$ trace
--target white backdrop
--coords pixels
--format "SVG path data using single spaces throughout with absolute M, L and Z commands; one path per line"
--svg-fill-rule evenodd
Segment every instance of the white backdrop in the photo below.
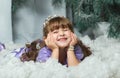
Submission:
M 12 41 L 12 31 L 11 18 L 11 0 L 0 0 L 0 42 L 6 42 L 7 43 Z
M 24 5 L 20 7 L 22 8 L 19 8 L 14 16 L 15 16 L 14 20 L 12 20 L 11 15 L 11 2 L 12 4 L 11 0 L 0 0 L 0 42 L 6 43 L 11 42 L 21 43 L 30 42 L 36 39 L 41 38 L 42 38 L 42 35 L 43 23 L 45 19 L 46 18 L 51 15 L 61 15 L 66 16 L 65 6 L 64 2 L 63 4 L 60 8 L 56 8 L 52 6 L 52 4 L 51 0 L 28 0 L 28 2 Z M 12 25 L 12 21 L 13 21 L 13 27 Z M 35 1 L 37 2 L 34 2 Z

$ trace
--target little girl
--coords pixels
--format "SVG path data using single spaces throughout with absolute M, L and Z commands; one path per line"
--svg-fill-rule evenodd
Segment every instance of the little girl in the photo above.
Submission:
M 20 51 L 16 51 L 16 56 L 20 58 L 22 62 L 23 61 L 28 61 L 32 60 L 40 62 L 46 62 L 49 58 L 53 58 L 58 60 L 60 64 L 61 63 L 63 65 L 71 66 L 75 66 L 79 64 L 83 59 L 91 54 L 91 52 L 88 47 L 85 46 L 77 37 L 74 33 L 72 24 L 67 18 L 59 16 L 55 16 L 53 17 L 49 17 L 45 22 L 43 26 L 43 40 L 38 39 L 38 40 L 33 41 L 31 44 L 27 44 L 26 47 L 27 48 L 22 48 Z

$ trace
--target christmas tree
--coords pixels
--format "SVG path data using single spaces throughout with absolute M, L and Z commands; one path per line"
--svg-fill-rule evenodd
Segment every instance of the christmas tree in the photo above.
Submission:
M 73 11 L 71 11 L 72 16 L 72 20 L 74 24 L 77 28 L 79 28 L 80 33 L 82 33 L 88 29 L 89 28 L 93 28 L 93 29 L 97 27 L 97 23 L 100 22 L 109 22 L 110 24 L 108 37 L 119 38 L 120 38 L 120 0 L 64 0 L 66 4 L 66 9 L 70 9 L 69 8 Z M 57 6 L 58 5 L 59 5 L 59 7 L 62 2 L 62 0 L 51 0 L 53 1 L 53 5 Z M 68 14 L 71 12 L 66 13 Z

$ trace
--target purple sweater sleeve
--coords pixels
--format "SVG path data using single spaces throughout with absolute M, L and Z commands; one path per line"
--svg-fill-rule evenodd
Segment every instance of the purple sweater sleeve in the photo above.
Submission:
M 41 49 L 40 50 L 36 59 L 37 62 L 46 62 L 47 60 L 51 55 L 51 50 L 46 47 L 44 47 Z
M 83 59 L 84 55 L 80 47 L 78 46 L 79 45 L 75 46 L 75 52 L 76 58 L 80 61 Z

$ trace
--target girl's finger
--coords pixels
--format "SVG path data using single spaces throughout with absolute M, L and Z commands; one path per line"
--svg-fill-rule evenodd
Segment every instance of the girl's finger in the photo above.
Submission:
M 74 34 L 73 34 L 75 41 L 78 41 L 78 37 Z
M 49 40 L 52 41 L 52 34 L 50 32 L 49 36 Z
M 75 45 L 77 42 L 77 36 L 73 33 L 71 33 L 71 37 L 72 41 L 71 39 L 71 45 Z
M 48 42 L 46 38 L 45 40 L 45 44 L 48 45 Z
M 75 41 L 75 38 L 73 33 L 71 33 L 72 40 Z
M 49 42 L 50 40 L 50 34 L 48 34 L 47 39 Z

